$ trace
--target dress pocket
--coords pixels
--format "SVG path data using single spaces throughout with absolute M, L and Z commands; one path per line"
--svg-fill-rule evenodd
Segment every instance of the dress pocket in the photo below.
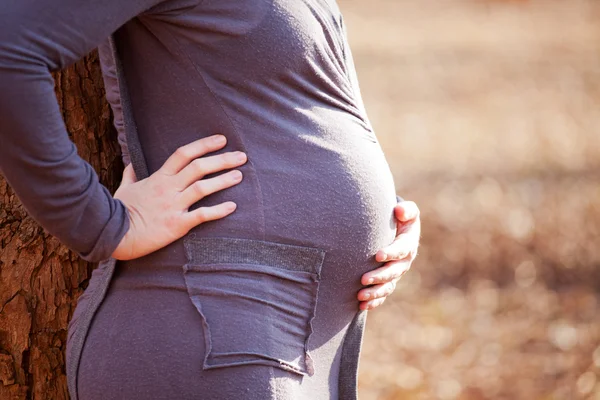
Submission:
M 206 350 L 203 368 L 209 369 L 251 364 L 257 364 L 273 366 L 302 375 L 313 375 L 314 369 L 308 350 L 308 341 L 312 331 L 311 323 L 315 313 L 320 274 L 325 254 L 321 249 L 256 240 L 232 238 L 188 238 L 184 239 L 187 261 L 183 268 L 186 286 L 190 298 L 203 319 Z

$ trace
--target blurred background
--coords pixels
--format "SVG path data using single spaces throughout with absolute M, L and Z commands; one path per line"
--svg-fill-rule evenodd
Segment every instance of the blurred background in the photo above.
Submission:
M 361 361 L 359 390 L 362 399 L 470 399 L 600 399 L 600 0 L 338 0 L 347 26 L 366 107 L 395 176 L 398 194 L 417 203 L 422 211 L 422 243 L 419 256 L 386 305 L 370 312 Z

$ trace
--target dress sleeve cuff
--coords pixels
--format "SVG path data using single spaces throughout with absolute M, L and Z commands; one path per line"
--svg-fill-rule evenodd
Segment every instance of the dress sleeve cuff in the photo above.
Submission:
M 77 252 L 82 259 L 91 262 L 99 262 L 104 260 L 110 258 L 129 229 L 130 225 L 129 211 L 122 201 L 118 199 L 114 199 L 114 203 L 116 207 L 112 211 L 110 218 L 102 230 L 97 240 L 91 250 L 87 252 Z

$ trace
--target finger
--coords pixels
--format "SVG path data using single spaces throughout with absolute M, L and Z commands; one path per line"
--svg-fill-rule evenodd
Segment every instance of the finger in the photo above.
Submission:
M 409 231 L 396 237 L 396 238 L 392 244 L 377 252 L 375 256 L 376 261 L 381 262 L 396 260 L 400 260 L 405 258 L 416 252 L 418 246 L 420 231 L 419 227 L 415 227 L 415 232 Z
M 366 301 L 384 297 L 386 297 L 393 293 L 396 287 L 396 280 L 392 280 L 386 283 L 375 285 L 362 289 L 358 293 L 357 298 L 361 301 Z
M 242 173 L 238 170 L 234 170 L 209 179 L 197 180 L 186 188 L 181 194 L 181 200 L 185 207 L 188 208 L 197 201 L 211 194 L 238 184 L 243 178 Z
M 359 303 L 359 308 L 362 310 L 370 310 L 380 306 L 385 302 L 386 298 L 386 297 L 382 298 Z
M 226 142 L 225 136 L 221 135 L 214 135 L 209 137 L 203 138 L 192 142 L 186 145 L 179 147 L 165 162 L 159 170 L 168 175 L 173 175 L 177 173 L 190 163 L 193 160 L 210 152 L 215 151 L 225 146 Z
M 132 163 L 129 163 L 125 168 L 123 172 L 123 175 L 122 180 L 120 185 L 123 186 L 134 183 L 138 180 L 137 179 L 133 167 Z
M 416 218 L 420 215 L 420 211 L 418 207 L 415 202 L 411 201 L 404 201 L 397 204 L 394 209 L 396 219 L 401 222 L 406 222 L 412 220 Z
M 177 184 L 181 190 L 183 190 L 206 175 L 228 169 L 240 166 L 247 161 L 247 157 L 245 153 L 241 152 L 230 152 L 212 156 L 197 158 L 192 161 L 177 174 Z
M 364 285 L 368 285 L 385 283 L 399 278 L 410 269 L 412 260 L 408 257 L 407 258 L 388 262 L 383 266 L 377 269 L 368 272 L 363 275 L 360 282 Z
M 214 206 L 197 208 L 192 211 L 184 213 L 183 220 L 189 230 L 190 229 L 205 222 L 223 218 L 232 213 L 236 208 L 236 203 L 229 201 Z

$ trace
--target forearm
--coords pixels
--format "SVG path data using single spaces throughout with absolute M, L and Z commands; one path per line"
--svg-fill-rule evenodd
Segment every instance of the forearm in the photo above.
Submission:
M 101 184 L 94 169 L 77 154 L 77 149 L 69 138 L 54 91 L 54 81 L 50 72 L 61 69 L 81 58 L 130 18 L 159 1 L 157 0 L 136 0 L 125 2 L 114 0 L 95 2 L 88 0 L 62 0 L 54 2 L 36 2 L 32 0 L 7 0 L 0 12 L 0 127 L 0 170 L 31 216 L 45 229 L 88 261 L 98 261 L 109 257 L 129 228 L 128 210 L 120 200 L 114 199 L 106 187 Z

